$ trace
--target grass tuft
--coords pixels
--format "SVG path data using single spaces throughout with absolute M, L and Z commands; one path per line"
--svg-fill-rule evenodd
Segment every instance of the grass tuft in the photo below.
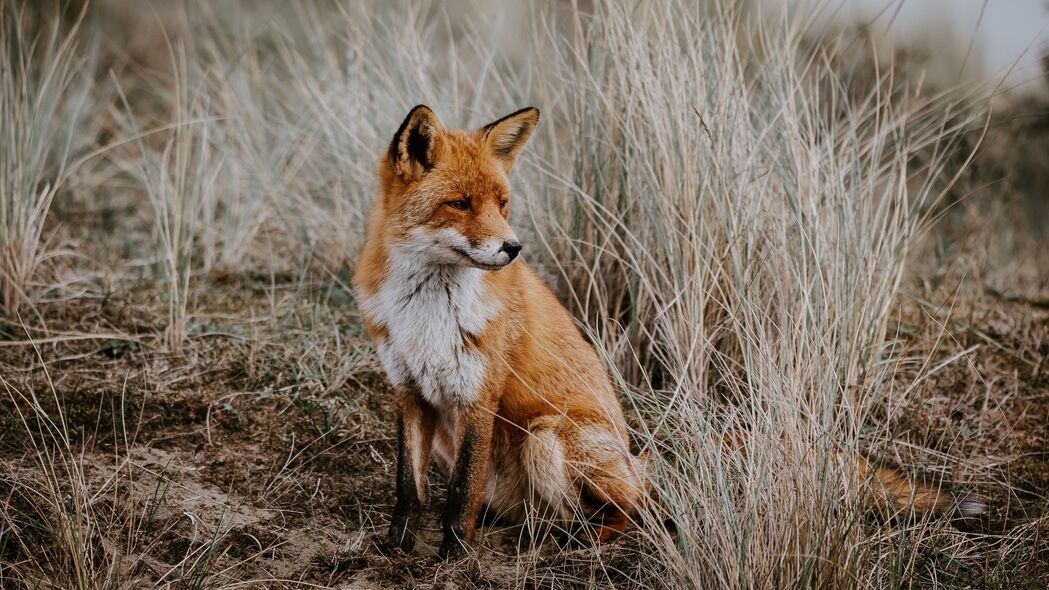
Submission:
M 0 126 L 0 240 L 0 307 L 8 318 L 17 318 L 24 307 L 31 302 L 37 268 L 51 256 L 46 225 L 52 202 L 71 172 L 70 165 L 82 146 L 80 132 L 90 104 L 90 76 L 86 72 L 89 59 L 79 48 L 79 20 L 66 30 L 57 21 L 43 24 L 37 32 L 30 13 L 16 4 L 4 3 L 0 8 Z

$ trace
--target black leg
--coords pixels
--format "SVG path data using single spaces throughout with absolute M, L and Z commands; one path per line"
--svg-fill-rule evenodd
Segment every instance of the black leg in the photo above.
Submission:
M 494 413 L 484 408 L 471 408 L 463 418 L 456 462 L 449 486 L 447 503 L 444 515 L 444 535 L 438 555 L 444 559 L 461 557 L 468 549 L 473 539 L 477 519 L 483 498 L 488 466 L 494 417 Z
M 400 401 L 397 422 L 398 451 L 396 481 L 396 498 L 390 526 L 385 542 L 386 547 L 409 551 L 414 547 L 415 536 L 420 524 L 425 495 L 425 475 L 428 464 L 434 429 L 434 419 L 431 411 L 414 396 L 404 395 Z

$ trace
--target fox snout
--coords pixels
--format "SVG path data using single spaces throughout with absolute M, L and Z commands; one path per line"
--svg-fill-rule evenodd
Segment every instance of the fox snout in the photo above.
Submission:
M 495 270 L 511 263 L 518 257 L 523 247 L 516 234 L 506 219 L 505 206 L 483 202 L 478 198 L 474 199 L 479 202 L 474 206 L 475 211 L 468 213 L 466 217 L 451 226 L 453 230 L 461 234 L 469 246 L 466 251 L 478 267 L 490 270 Z
M 508 238 L 489 238 L 477 243 L 463 238 L 461 242 L 452 246 L 463 258 L 468 265 L 487 270 L 497 270 L 508 265 L 518 257 L 523 247 L 514 235 Z

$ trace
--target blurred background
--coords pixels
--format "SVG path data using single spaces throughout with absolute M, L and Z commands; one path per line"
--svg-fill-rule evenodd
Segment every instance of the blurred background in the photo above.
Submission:
M 1002 84 L 1003 92 L 1012 96 L 1044 96 L 1049 90 L 1045 77 L 1044 59 L 1049 48 L 1049 5 L 1043 0 L 845 0 L 828 2 L 824 0 L 779 2 L 772 0 L 756 0 L 757 8 L 768 13 L 786 10 L 819 13 L 822 20 L 846 26 L 861 25 L 885 53 L 899 47 L 915 54 L 924 62 L 929 81 L 939 85 L 950 85 L 962 82 L 990 81 Z
M 922 0 L 916 1 L 846 0 L 839 16 L 846 21 L 867 22 L 876 34 L 884 34 L 886 42 L 918 52 L 928 61 L 930 79 L 940 85 L 977 80 L 1001 82 L 1005 92 L 1011 95 L 1044 97 L 1049 91 L 1049 84 L 1046 80 L 1046 57 L 1049 50 L 1049 4 L 1043 0 Z

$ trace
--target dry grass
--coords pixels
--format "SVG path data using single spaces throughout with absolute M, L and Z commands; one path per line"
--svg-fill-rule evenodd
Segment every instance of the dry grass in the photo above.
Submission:
M 1038 587 L 1047 581 L 1049 395 L 1044 237 L 1020 223 L 1010 201 L 991 198 L 983 187 L 1007 174 L 1009 130 L 994 123 L 981 150 L 987 100 L 972 89 L 930 94 L 842 34 L 815 39 L 808 21 L 751 21 L 740 3 L 726 0 L 701 9 L 681 0 L 631 4 L 595 2 L 594 18 L 572 3 L 530 4 L 524 23 L 467 22 L 436 7 L 296 4 L 184 3 L 147 15 L 104 1 L 75 26 L 49 21 L 35 50 L 36 33 L 4 37 L 3 140 L 19 149 L 1 152 L 4 321 L 0 321 L 0 465 L 0 584 L 34 588 L 437 587 Z M 426 529 L 416 555 L 380 556 L 369 540 L 389 518 L 393 454 L 390 399 L 346 285 L 374 191 L 375 161 L 403 114 L 419 101 L 432 105 L 445 122 L 471 127 L 526 103 L 542 107 L 544 121 L 515 175 L 515 217 L 539 266 L 603 355 L 622 390 L 638 448 L 652 451 L 655 510 L 622 540 L 599 548 L 530 547 L 519 528 L 484 527 L 476 557 L 454 564 L 435 560 L 436 526 Z M 868 514 L 837 456 L 840 450 L 866 452 L 916 471 L 945 475 L 993 499 L 996 514 L 980 524 Z M 129 30 L 167 31 L 164 44 L 111 46 L 97 37 L 109 18 L 123 18 Z M 747 455 L 728 454 L 709 442 L 728 429 L 746 429 L 753 440 Z M 74 75 L 97 50 L 113 72 Z M 507 54 L 508 29 L 532 44 Z M 7 32 L 20 14 L 0 7 Z M 84 161 L 93 166 L 70 183 L 70 170 Z M 1040 192 L 1037 179 L 1008 193 Z M 46 258 L 67 246 L 79 255 Z
M 56 252 L 49 251 L 45 224 L 53 199 L 75 167 L 74 160 L 92 139 L 88 110 L 93 107 L 90 77 L 77 72 L 88 68 L 90 53 L 80 50 L 77 43 L 77 25 L 66 35 L 56 23 L 43 25 L 40 31 L 25 30 L 31 21 L 18 6 L 5 3 L 0 9 L 0 25 L 4 40 L 0 45 L 0 138 L 5 151 L 0 160 L 0 307 L 8 317 L 14 317 L 30 302 L 38 267 Z

